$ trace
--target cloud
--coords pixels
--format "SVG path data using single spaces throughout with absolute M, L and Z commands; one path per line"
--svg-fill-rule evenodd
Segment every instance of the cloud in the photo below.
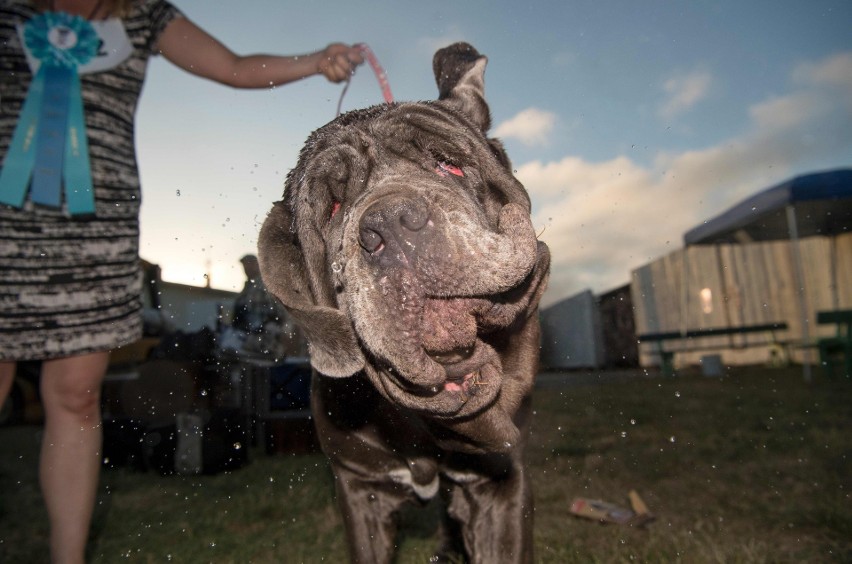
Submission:
M 695 71 L 688 74 L 670 78 L 664 82 L 663 88 L 667 95 L 666 99 L 660 107 L 658 112 L 660 116 L 666 119 L 671 119 L 689 110 L 706 97 L 712 82 L 712 76 L 707 71 Z
M 793 77 L 796 82 L 807 84 L 817 84 L 838 85 L 848 90 L 852 85 L 852 52 L 843 52 L 816 63 L 802 63 L 793 71 Z
M 845 112 L 852 112 L 852 52 L 840 53 L 818 62 L 801 64 L 793 71 L 793 78 L 796 83 L 806 87 L 813 85 L 820 86 L 822 94 L 828 94 L 846 102 L 842 105 Z M 823 100 L 819 99 L 814 102 L 819 105 Z
M 767 130 L 777 128 L 783 130 L 798 126 L 810 120 L 823 111 L 818 98 L 813 92 L 801 92 L 786 96 L 773 98 L 755 105 L 749 111 L 750 117 L 759 128 Z
M 528 146 L 547 144 L 549 135 L 553 129 L 557 118 L 554 113 L 533 107 L 521 111 L 516 115 L 498 125 L 494 130 L 494 136 L 505 139 L 514 138 Z
M 846 64 L 852 64 L 852 53 L 797 67 L 791 75 L 795 88 L 785 96 L 772 97 L 749 108 L 750 121 L 739 135 L 712 146 L 685 151 L 657 153 L 650 164 L 640 164 L 623 155 L 597 163 L 570 156 L 550 162 L 533 161 L 517 166 L 517 176 L 530 192 L 534 205 L 534 223 L 552 252 L 552 275 L 544 306 L 588 288 L 600 293 L 628 283 L 631 270 L 682 247 L 682 233 L 760 189 L 781 181 L 825 156 L 852 150 L 852 108 L 845 93 L 852 90 L 852 72 L 845 72 Z

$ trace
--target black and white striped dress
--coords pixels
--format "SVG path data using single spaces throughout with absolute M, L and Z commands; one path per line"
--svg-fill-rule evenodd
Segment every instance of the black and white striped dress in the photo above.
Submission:
M 141 196 L 134 146 L 134 116 L 148 62 L 159 34 L 179 12 L 164 0 L 140 0 L 122 21 L 133 49 L 131 56 L 109 71 L 81 75 L 82 88 L 96 204 L 95 218 L 77 219 L 59 210 L 25 204 L 23 210 L 0 204 L 0 360 L 42 360 L 112 349 L 133 342 L 141 336 L 141 282 L 138 252 L 138 219 Z M 0 155 L 4 159 L 32 77 L 15 27 L 37 14 L 27 0 L 0 0 Z

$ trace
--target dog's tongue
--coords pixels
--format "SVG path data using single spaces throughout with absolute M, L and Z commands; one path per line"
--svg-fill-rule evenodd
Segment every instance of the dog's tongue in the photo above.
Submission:
M 459 378 L 448 379 L 444 385 L 444 390 L 452 392 L 463 392 L 467 393 L 467 391 L 471 390 L 471 383 L 475 381 L 476 377 L 476 373 L 470 372 Z

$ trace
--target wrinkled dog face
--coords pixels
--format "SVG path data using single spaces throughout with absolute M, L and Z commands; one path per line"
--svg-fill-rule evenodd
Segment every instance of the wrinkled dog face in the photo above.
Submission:
M 312 134 L 302 152 L 297 166 L 289 175 L 284 200 L 275 205 L 261 232 L 260 253 L 264 280 L 304 328 L 311 343 L 312 364 L 324 375 L 343 377 L 363 369 L 383 395 L 397 403 L 423 413 L 449 419 L 468 417 L 492 405 L 500 390 L 503 370 L 495 342 L 533 312 L 544 286 L 549 261 L 546 247 L 538 242 L 529 218 L 530 202 L 522 185 L 514 178 L 501 146 L 484 135 L 491 123 L 483 96 L 484 58 L 468 45 L 457 44 L 436 54 L 435 70 L 441 92 L 441 101 L 378 106 L 346 114 Z

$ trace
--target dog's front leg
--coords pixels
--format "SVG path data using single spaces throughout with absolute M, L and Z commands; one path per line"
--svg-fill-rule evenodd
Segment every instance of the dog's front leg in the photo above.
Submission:
M 366 478 L 341 466 L 335 465 L 336 490 L 339 506 L 342 512 L 351 562 L 355 564 L 387 564 L 391 561 L 395 552 L 395 537 L 397 529 L 397 515 L 400 508 L 408 499 L 409 495 L 403 486 L 389 481 L 380 481 L 379 477 Z
M 522 464 L 516 463 L 508 474 L 495 479 L 481 476 L 452 484 L 445 492 L 450 517 L 460 525 L 463 542 L 470 564 L 489 564 L 496 563 L 529 564 L 533 562 L 533 502 L 531 489 Z

